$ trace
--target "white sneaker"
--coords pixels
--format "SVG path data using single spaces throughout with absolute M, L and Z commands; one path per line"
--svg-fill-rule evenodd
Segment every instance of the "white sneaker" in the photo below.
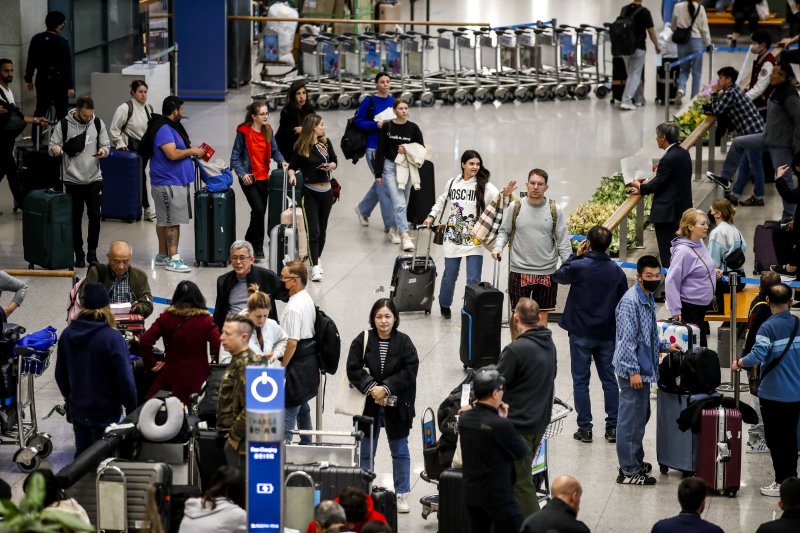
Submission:
M 354 210 L 357 215 L 358 219 L 362 226 L 368 226 L 369 222 L 368 217 L 363 216 L 357 204 L 354 208 Z
M 410 513 L 410 506 L 408 500 L 408 493 L 403 493 L 401 494 L 397 494 L 396 502 L 397 504 L 397 513 Z
M 746 444 L 746 453 L 748 454 L 769 453 L 769 449 L 766 444 L 765 439 L 761 439 L 755 440 L 752 443 L 748 441 Z
M 321 269 L 319 265 L 314 265 L 312 268 L 311 280 L 316 282 L 320 282 L 323 278 Z
M 157 219 L 155 209 L 151 207 L 149 208 L 145 208 L 143 213 L 143 217 L 145 221 L 150 221 Z
M 619 109 L 624 110 L 635 110 L 636 108 L 634 104 L 630 103 L 621 103 L 619 107 Z
M 317 265 L 318 269 L 319 267 L 319 272 L 320 274 L 324 274 L 324 269 L 320 261 L 321 260 L 318 260 Z
M 414 251 L 415 250 L 415 246 L 411 238 L 410 237 L 406 237 L 402 239 L 402 245 L 403 251 L 410 252 Z
M 780 485 L 776 482 L 772 482 L 771 484 L 766 486 L 762 486 L 760 489 L 761 494 L 765 496 L 774 497 L 780 497 Z M 399 496 L 398 501 L 399 503 Z
M 392 244 L 401 244 L 401 239 L 399 234 L 396 228 L 392 227 L 389 231 L 389 236 Z
M 191 272 L 191 269 L 177 254 L 170 259 L 165 267 L 166 270 L 179 273 L 186 273 Z

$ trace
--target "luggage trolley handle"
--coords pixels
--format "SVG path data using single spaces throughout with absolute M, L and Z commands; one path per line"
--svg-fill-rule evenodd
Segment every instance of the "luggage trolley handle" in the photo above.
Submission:
M 500 277 L 500 261 L 496 259 L 493 263 L 493 274 L 492 281 L 494 288 L 499 289 Z
M 97 517 L 97 521 L 98 527 L 101 527 L 102 521 L 101 512 L 102 506 L 99 501 L 101 493 L 100 486 L 101 481 L 104 475 L 108 471 L 112 471 L 120 477 L 123 487 L 122 515 L 125 521 L 125 527 L 124 531 L 128 532 L 127 523 L 128 512 L 127 507 L 127 478 L 122 469 L 117 466 L 109 464 L 105 464 L 98 468 L 96 478 Z
M 363 433 L 358 430 L 358 424 L 363 423 L 369 426 L 368 434 L 369 434 L 370 471 L 374 472 L 374 466 L 375 462 L 374 455 L 374 426 L 375 421 L 373 417 L 358 415 L 353 416 L 354 428 L 354 432 Z M 361 459 L 361 446 L 358 447 L 359 457 L 359 464 Z
M 421 230 L 425 229 L 429 230 L 429 234 L 425 256 L 425 270 L 429 267 L 431 247 L 432 247 L 432 241 L 434 232 L 433 228 L 428 226 L 424 224 L 416 225 L 417 237 L 417 247 L 415 249 L 412 261 L 412 266 L 415 266 L 417 261 L 417 253 L 419 246 L 420 241 L 419 236 Z

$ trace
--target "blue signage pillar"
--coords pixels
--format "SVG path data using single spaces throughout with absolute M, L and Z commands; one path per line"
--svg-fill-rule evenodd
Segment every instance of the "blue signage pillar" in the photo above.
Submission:
M 247 459 L 246 467 L 247 487 L 248 532 L 273 531 L 282 532 L 284 500 L 283 495 L 284 458 L 283 453 L 285 395 L 284 387 L 285 373 L 284 368 L 270 368 L 262 366 L 247 366 L 246 371 L 246 385 Z

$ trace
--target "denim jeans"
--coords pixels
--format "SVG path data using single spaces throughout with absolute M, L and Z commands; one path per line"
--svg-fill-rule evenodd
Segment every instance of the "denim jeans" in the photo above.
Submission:
M 285 443 L 291 443 L 293 436 L 291 432 L 296 427 L 301 430 L 312 430 L 313 428 L 311 420 L 310 409 L 308 402 L 303 403 L 303 404 L 285 409 Z M 307 436 L 300 437 L 300 444 L 311 444 L 311 438 Z
M 397 494 L 404 494 L 410 492 L 410 454 L 408 446 L 408 437 L 402 437 L 397 439 L 388 439 L 389 446 L 392 459 L 394 489 Z M 374 465 L 373 458 L 377 449 L 379 435 L 381 426 L 383 426 L 385 419 L 385 413 L 383 408 L 379 408 L 378 414 L 375 418 L 372 428 L 373 433 L 371 442 L 372 444 L 372 450 L 369 449 L 370 439 L 365 437 L 361 442 L 360 464 L 362 469 L 373 471 Z
M 734 138 L 722 169 L 722 176 L 730 180 L 739 166 L 740 161 L 746 151 L 753 150 L 759 154 L 769 150 L 773 165 L 776 169 L 782 165 L 791 165 L 792 157 L 792 147 L 771 146 L 766 144 L 762 133 L 743 135 Z M 796 205 L 783 201 L 783 209 L 782 218 L 793 218 Z M 783 176 L 790 190 L 795 188 L 791 172 Z
M 612 340 L 602 341 L 570 334 L 569 339 L 575 408 L 577 413 L 577 423 L 579 428 L 585 431 L 592 431 L 592 417 L 589 390 L 589 384 L 591 376 L 591 363 L 593 358 L 604 392 L 604 401 L 606 414 L 605 429 L 616 428 L 619 403 L 619 390 L 617 385 L 612 362 L 616 342 Z
M 678 90 L 685 94 L 687 82 L 690 72 L 692 79 L 692 86 L 691 97 L 694 98 L 700 90 L 702 78 L 703 55 L 702 54 L 680 65 L 680 72 L 678 80 Z M 704 49 L 704 45 L 701 38 L 691 38 L 687 43 L 677 45 L 679 59 L 686 57 L 693 53 Z
M 410 196 L 412 185 L 408 182 L 404 190 L 400 189 L 397 182 L 396 163 L 387 159 L 383 164 L 383 171 L 382 176 L 384 181 L 384 185 L 389 192 L 393 206 L 394 218 L 394 224 L 400 233 L 408 233 L 407 206 Z
M 619 405 L 617 425 L 617 436 L 616 449 L 621 470 L 624 474 L 629 476 L 639 473 L 643 465 L 644 456 L 643 439 L 647 422 L 650 416 L 650 383 L 644 382 L 641 389 L 636 390 L 631 387 L 629 379 L 617 376 L 619 387 Z
M 375 181 L 360 202 L 357 207 L 362 216 L 369 217 L 376 206 L 380 204 L 381 215 L 384 223 L 384 229 L 387 233 L 390 228 L 394 226 L 394 212 L 390 194 L 385 183 L 380 185 Z M 375 176 L 374 165 L 375 149 L 367 149 L 366 156 L 366 160 L 371 173 Z
M 732 188 L 731 195 L 737 199 L 741 196 L 749 178 L 752 174 L 754 182 L 754 189 L 753 196 L 759 199 L 763 199 L 765 194 L 765 178 L 762 159 L 762 153 L 754 150 L 747 150 L 744 157 L 742 157 L 738 168 L 738 176 L 736 181 Z
M 462 257 L 457 257 L 453 258 L 445 257 L 445 268 L 441 283 L 439 297 L 441 307 L 451 307 L 453 301 L 455 286 L 459 273 Z M 481 278 L 483 255 L 472 255 L 466 257 L 467 280 L 467 284 L 478 283 Z
M 645 50 L 637 49 L 634 54 L 621 56 L 625 64 L 627 75 L 627 79 L 622 98 L 622 103 L 629 104 L 636 102 L 644 102 L 644 86 L 642 82 L 642 74 L 645 63 Z

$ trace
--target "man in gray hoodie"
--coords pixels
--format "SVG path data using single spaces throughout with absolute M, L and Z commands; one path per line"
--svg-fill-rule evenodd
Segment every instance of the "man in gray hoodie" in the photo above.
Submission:
M 110 141 L 105 125 L 94 113 L 94 103 L 91 97 L 83 96 L 77 99 L 75 108 L 53 128 L 49 149 L 51 156 L 56 157 L 63 156 L 62 165 L 62 173 L 66 193 L 72 197 L 72 227 L 75 258 L 75 267 L 82 268 L 86 266 L 86 259 L 91 264 L 97 263 L 96 252 L 99 240 L 101 207 L 102 181 L 99 159 L 108 156 L 110 148 Z M 82 224 L 84 203 L 86 207 L 89 222 L 87 239 L 88 255 L 83 252 Z

